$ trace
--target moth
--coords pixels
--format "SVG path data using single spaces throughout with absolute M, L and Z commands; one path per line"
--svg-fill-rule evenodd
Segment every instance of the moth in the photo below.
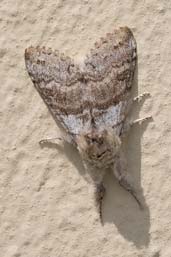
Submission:
M 113 172 L 120 185 L 132 194 L 140 206 L 142 206 L 137 196 L 136 191 L 128 179 L 122 148 L 123 137 L 132 125 L 138 122 L 148 119 L 148 117 L 130 122 L 128 118 L 128 113 L 133 102 L 140 98 L 132 99 L 130 93 L 133 82 L 137 56 L 136 49 L 136 42 L 132 33 L 128 27 L 120 27 L 99 40 L 95 45 L 94 49 L 90 51 L 81 65 L 75 63 L 72 59 L 57 51 L 53 51 L 44 47 L 30 47 L 25 50 L 25 58 L 26 68 L 36 89 L 45 103 L 57 124 L 61 125 L 64 132 L 65 132 L 61 139 L 75 146 L 78 150 L 85 166 L 95 186 L 96 192 L 96 199 L 100 214 L 102 220 L 102 202 L 105 191 L 103 184 L 103 178 L 107 170 L 112 169 Z

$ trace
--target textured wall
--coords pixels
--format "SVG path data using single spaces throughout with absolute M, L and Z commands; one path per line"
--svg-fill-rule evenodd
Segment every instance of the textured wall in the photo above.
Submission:
M 171 147 L 171 120 L 169 115 L 171 111 L 171 93 L 170 89 L 171 79 L 171 35 L 170 31 L 171 17 L 171 3 L 167 0 L 138 1 L 134 0 L 118 1 L 106 0 L 102 1 L 78 0 L 49 1 L 1 0 L 0 9 L 0 75 L 1 79 L 0 98 L 1 105 L 0 116 L 1 156 L 0 167 L 0 194 L 1 200 L 0 211 L 1 219 L 0 234 L 0 256 L 5 257 L 121 257 L 171 257 L 171 166 L 170 155 Z M 138 65 L 133 94 L 150 92 L 151 96 L 140 104 L 135 106 L 134 117 L 138 118 L 149 114 L 153 114 L 153 122 L 133 128 L 127 139 L 126 150 L 128 161 L 128 170 L 133 177 L 135 183 L 145 207 L 145 211 L 140 211 L 134 199 L 120 187 L 110 173 L 105 177 L 105 184 L 107 191 L 103 207 L 104 227 L 100 224 L 93 196 L 93 187 L 87 183 L 83 177 L 83 168 L 77 152 L 70 147 L 63 150 L 59 147 L 51 146 L 41 148 L 37 142 L 43 138 L 59 136 L 59 130 L 47 110 L 34 88 L 26 72 L 23 54 L 25 48 L 31 45 L 45 45 L 61 51 L 73 57 L 78 61 L 92 48 L 95 41 L 115 27 L 128 25 L 134 33 L 138 47 Z

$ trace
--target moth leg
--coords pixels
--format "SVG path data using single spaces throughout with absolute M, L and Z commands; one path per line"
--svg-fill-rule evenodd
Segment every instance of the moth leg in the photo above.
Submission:
M 39 143 L 41 145 L 48 143 L 52 143 L 60 145 L 64 140 L 62 139 L 64 138 L 58 137 L 54 138 L 48 138 L 40 140 Z
M 141 101 L 143 97 L 148 96 L 150 96 L 150 93 L 144 92 L 146 93 L 143 93 L 133 98 L 128 100 L 127 105 L 127 107 L 124 114 L 125 118 L 125 120 L 126 120 L 134 103 L 140 102 Z
M 102 182 L 101 183 L 96 185 L 96 189 L 95 198 L 99 213 L 101 223 L 103 224 L 102 209 L 103 199 L 105 194 L 105 190 L 106 191 L 104 186 Z
M 131 127 L 136 124 L 140 124 L 140 125 L 145 121 L 152 119 L 152 116 L 149 116 L 142 118 L 134 120 L 134 121 L 129 122 Z
M 143 210 L 143 206 L 141 202 L 138 198 L 137 193 L 134 187 L 129 180 L 128 176 L 126 175 L 125 166 L 126 166 L 125 164 L 125 160 L 120 158 L 118 158 L 115 163 L 114 168 L 114 174 L 120 185 L 122 187 L 132 195 L 138 204 L 141 210 L 142 208 Z
M 133 98 L 133 102 L 141 101 L 143 97 L 148 96 L 150 96 L 150 93 L 146 92 L 144 93 L 143 93 L 139 95 L 138 96 Z
M 48 143 L 60 145 L 63 145 L 64 143 L 73 144 L 74 144 L 74 143 L 70 136 L 65 133 L 61 133 L 60 137 L 53 138 L 49 138 L 45 139 L 39 141 L 39 144 L 42 145 Z
M 148 121 L 148 120 L 152 119 L 152 116 L 148 116 L 143 118 L 142 118 L 134 120 L 135 121 L 130 121 L 126 119 L 123 125 L 122 131 L 121 132 L 121 136 L 127 133 L 135 124 L 139 124 L 141 125 L 144 121 Z

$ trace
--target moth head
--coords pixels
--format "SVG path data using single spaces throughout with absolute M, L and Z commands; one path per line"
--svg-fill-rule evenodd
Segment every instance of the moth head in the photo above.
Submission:
M 115 134 L 113 130 L 108 129 L 101 131 L 95 129 L 90 132 L 77 136 L 77 141 L 78 149 L 83 159 L 88 163 L 93 166 L 100 168 L 104 168 L 110 166 L 114 161 L 114 157 L 117 155 L 120 148 L 121 142 L 119 137 Z

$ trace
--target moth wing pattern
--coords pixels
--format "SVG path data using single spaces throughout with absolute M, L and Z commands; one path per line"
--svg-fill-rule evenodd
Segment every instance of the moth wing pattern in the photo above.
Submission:
M 72 59 L 61 54 L 57 51 L 53 51 L 50 49 L 45 49 L 45 47 L 30 47 L 25 50 L 25 61 L 27 70 L 33 82 L 35 87 L 44 101 L 52 115 L 55 121 L 59 124 L 69 133 L 80 133 L 85 125 L 83 119 L 80 117 L 77 118 L 77 114 L 79 114 L 82 103 L 81 95 L 83 89 L 80 85 L 80 71 L 78 66 L 73 63 Z M 77 95 L 75 93 L 77 87 Z
M 118 135 L 120 132 L 120 128 L 124 121 L 125 115 L 124 115 L 127 111 L 127 105 L 132 84 L 133 81 L 137 55 L 136 50 L 136 42 L 134 37 L 130 29 L 126 27 L 122 27 L 115 30 L 111 34 L 107 34 L 105 38 L 101 38 L 99 42 L 95 43 L 95 48 L 91 50 L 91 54 L 86 58 L 85 63 L 86 77 L 91 80 L 92 94 L 94 98 L 94 105 L 93 114 L 96 127 L 100 127 L 102 130 L 108 127 L 116 128 L 116 133 L 119 128 Z
M 109 34 L 94 45 L 96 46 L 87 57 L 82 68 L 75 64 L 70 58 L 49 49 L 38 47 L 30 47 L 25 50 L 25 57 L 26 67 L 35 87 L 46 104 L 56 122 L 60 123 L 69 135 L 80 134 L 91 130 L 92 124 L 92 117 L 96 126 L 102 128 L 120 126 L 124 119 L 124 115 L 122 115 L 127 107 L 127 101 L 133 78 L 136 60 L 136 43 L 131 31 L 126 26 L 113 31 L 113 33 Z

